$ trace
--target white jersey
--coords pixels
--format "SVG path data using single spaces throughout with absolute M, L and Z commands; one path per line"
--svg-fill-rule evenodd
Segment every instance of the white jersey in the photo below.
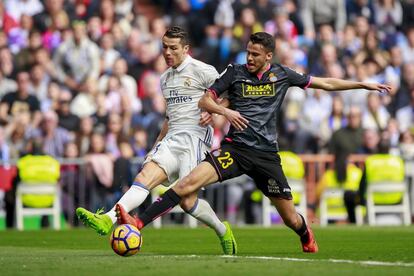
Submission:
M 198 102 L 204 94 L 206 89 L 210 87 L 219 76 L 217 70 L 212 66 L 195 59 L 188 55 L 179 67 L 175 69 L 171 67 L 163 73 L 160 80 L 163 95 L 166 101 L 167 106 L 166 115 L 168 119 L 168 136 L 175 133 L 183 131 L 191 131 L 206 143 L 211 145 L 212 131 L 211 127 L 203 127 L 199 126 L 200 115 L 201 111 L 198 106 Z

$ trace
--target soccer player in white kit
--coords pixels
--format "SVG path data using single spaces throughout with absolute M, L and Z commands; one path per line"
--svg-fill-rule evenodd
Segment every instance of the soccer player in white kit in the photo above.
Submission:
M 138 174 L 130 188 L 117 203 L 128 212 L 141 205 L 152 189 L 166 182 L 170 184 L 184 177 L 204 159 L 204 155 L 209 151 L 211 145 L 213 132 L 211 126 L 203 126 L 199 124 L 201 116 L 208 116 L 207 114 L 203 114 L 198 106 L 199 99 L 203 96 L 206 89 L 210 87 L 219 76 L 217 70 L 212 66 L 192 58 L 188 53 L 189 47 L 188 34 L 179 27 L 172 27 L 167 30 L 162 39 L 164 59 L 169 67 L 162 75 L 160 80 L 163 95 L 167 103 L 166 118 L 160 133 L 154 146 L 145 159 L 142 170 Z M 180 206 L 189 214 L 214 229 L 221 242 L 223 253 L 227 255 L 236 254 L 237 246 L 229 224 L 225 222 L 221 222 L 207 201 L 198 198 L 193 205 L 192 203 L 197 196 L 197 192 L 181 201 Z M 76 213 L 80 220 L 86 225 L 92 228 L 102 235 L 109 234 L 116 219 L 115 205 L 110 211 L 104 214 L 101 212 L 93 213 L 81 207 L 77 208 Z M 207 119 L 203 117 L 203 122 Z

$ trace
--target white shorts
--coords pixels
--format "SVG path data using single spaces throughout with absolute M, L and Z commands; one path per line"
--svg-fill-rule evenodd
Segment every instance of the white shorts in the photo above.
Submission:
M 182 132 L 171 136 L 167 136 L 158 143 L 148 155 L 144 163 L 145 164 L 152 161 L 158 164 L 165 172 L 168 178 L 168 183 L 163 183 L 164 186 L 169 186 L 179 179 L 181 179 L 190 173 L 190 171 L 194 168 L 205 158 L 205 155 L 211 148 L 201 139 L 196 135 L 190 135 L 192 133 Z

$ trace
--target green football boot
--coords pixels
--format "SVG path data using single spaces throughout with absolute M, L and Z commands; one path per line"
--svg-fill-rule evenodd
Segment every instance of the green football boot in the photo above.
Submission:
M 226 255 L 236 255 L 237 253 L 237 244 L 231 229 L 230 224 L 226 221 L 224 221 L 223 224 L 225 225 L 226 229 L 224 236 L 220 237 L 221 247 L 222 245 L 223 253 Z
M 102 235 L 106 235 L 110 233 L 111 230 L 113 225 L 112 221 L 108 215 L 104 214 L 103 213 L 103 209 L 99 209 L 96 213 L 93 213 L 81 207 L 80 207 L 76 209 L 76 214 L 79 219 L 83 222 L 83 224 L 95 230 L 98 234 Z

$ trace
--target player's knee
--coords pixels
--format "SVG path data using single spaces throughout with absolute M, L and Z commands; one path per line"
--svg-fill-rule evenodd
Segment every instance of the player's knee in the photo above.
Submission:
M 147 183 L 148 183 L 147 178 L 145 171 L 142 171 L 136 176 L 134 181 L 139 183 L 145 186 L 147 186 L 146 182 Z
M 191 210 L 194 206 L 196 202 L 196 197 L 186 197 L 181 200 L 180 205 L 183 210 L 187 211 Z
M 194 192 L 194 183 L 195 179 L 193 176 L 189 175 L 185 177 L 177 184 L 176 189 L 177 187 L 176 191 L 178 194 L 182 196 L 186 196 Z

